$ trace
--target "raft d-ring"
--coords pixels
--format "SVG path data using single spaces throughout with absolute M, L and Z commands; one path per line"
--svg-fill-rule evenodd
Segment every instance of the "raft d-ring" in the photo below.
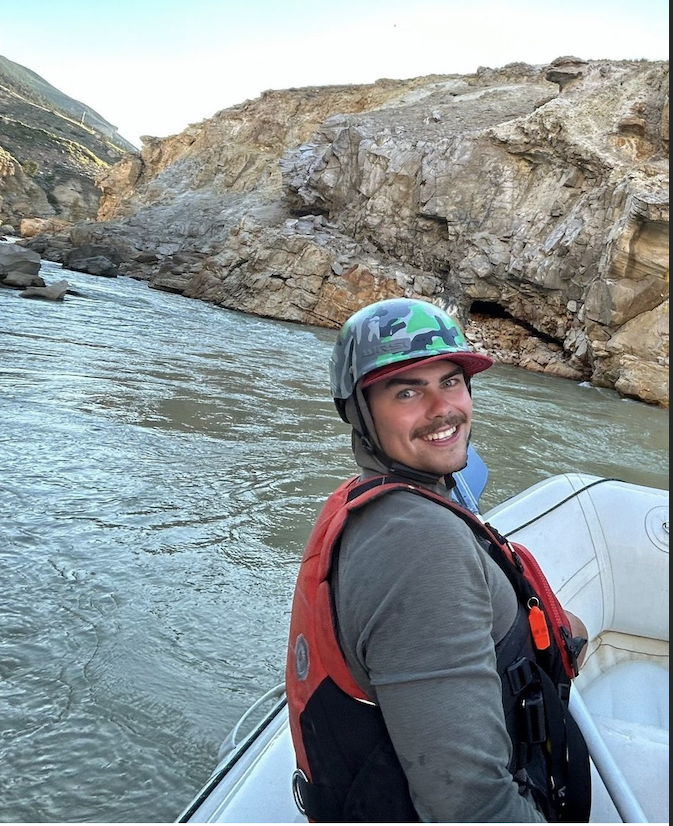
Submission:
M 667 506 L 658 506 L 651 509 L 647 514 L 645 518 L 645 526 L 648 537 L 655 546 L 666 553 L 669 551 L 669 510 Z
M 299 786 L 299 782 L 303 781 L 308 784 L 308 779 L 305 773 L 301 769 L 297 769 L 293 774 L 292 779 L 292 790 L 295 803 L 300 813 L 304 816 L 306 816 L 306 811 Z

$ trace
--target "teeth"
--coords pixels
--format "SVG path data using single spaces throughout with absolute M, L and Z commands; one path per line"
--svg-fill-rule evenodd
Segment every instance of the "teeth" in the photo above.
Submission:
M 432 441 L 444 439 L 448 438 L 455 433 L 457 428 L 453 426 L 453 428 L 428 435 L 424 437 L 425 440 Z

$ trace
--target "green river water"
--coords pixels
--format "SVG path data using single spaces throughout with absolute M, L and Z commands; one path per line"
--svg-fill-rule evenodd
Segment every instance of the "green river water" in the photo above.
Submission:
M 0 820 L 4 822 L 173 822 L 214 768 L 219 745 L 240 715 L 255 699 L 282 679 L 291 593 L 303 545 L 323 498 L 353 470 L 348 434 L 329 398 L 327 364 L 335 331 L 264 320 L 154 290 L 129 278 L 105 279 L 67 271 L 47 262 L 42 266 L 48 283 L 65 276 L 78 293 L 59 303 L 24 300 L 14 290 L 0 290 L 0 560 L 3 587 L 0 602 Z M 668 489 L 668 412 L 621 398 L 614 393 L 499 365 L 474 380 L 475 422 L 473 440 L 491 470 L 482 502 L 485 509 L 550 474 L 577 471 Z

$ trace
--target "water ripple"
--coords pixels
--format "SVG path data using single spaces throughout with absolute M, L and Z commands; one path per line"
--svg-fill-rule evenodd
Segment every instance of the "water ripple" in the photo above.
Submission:
M 328 359 L 334 332 L 255 318 L 153 290 L 128 278 L 100 279 L 45 263 L 46 279 L 66 277 L 79 294 L 57 305 L 23 300 L 13 291 L 0 289 L 0 332 L 4 358 L 0 371 L 0 495 L 0 564 L 4 577 L 0 608 L 0 819 L 7 822 L 170 822 L 210 775 L 221 740 L 249 704 L 282 677 L 291 593 L 302 548 L 325 496 L 354 469 L 347 428 L 338 420 L 328 393 Z M 486 506 L 552 473 L 577 470 L 668 487 L 668 412 L 621 400 L 615 394 L 498 366 L 475 381 L 475 441 L 491 467 Z

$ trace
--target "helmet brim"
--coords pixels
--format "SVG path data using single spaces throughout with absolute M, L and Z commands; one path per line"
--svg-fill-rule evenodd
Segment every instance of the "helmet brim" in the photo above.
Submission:
M 361 388 L 366 388 L 380 381 L 402 373 L 411 369 L 422 363 L 428 363 L 440 360 L 446 360 L 456 363 L 462 368 L 466 379 L 470 378 L 474 375 L 487 369 L 492 366 L 494 362 L 490 357 L 483 354 L 471 352 L 439 354 L 434 356 L 417 358 L 387 365 L 370 372 L 361 379 Z

